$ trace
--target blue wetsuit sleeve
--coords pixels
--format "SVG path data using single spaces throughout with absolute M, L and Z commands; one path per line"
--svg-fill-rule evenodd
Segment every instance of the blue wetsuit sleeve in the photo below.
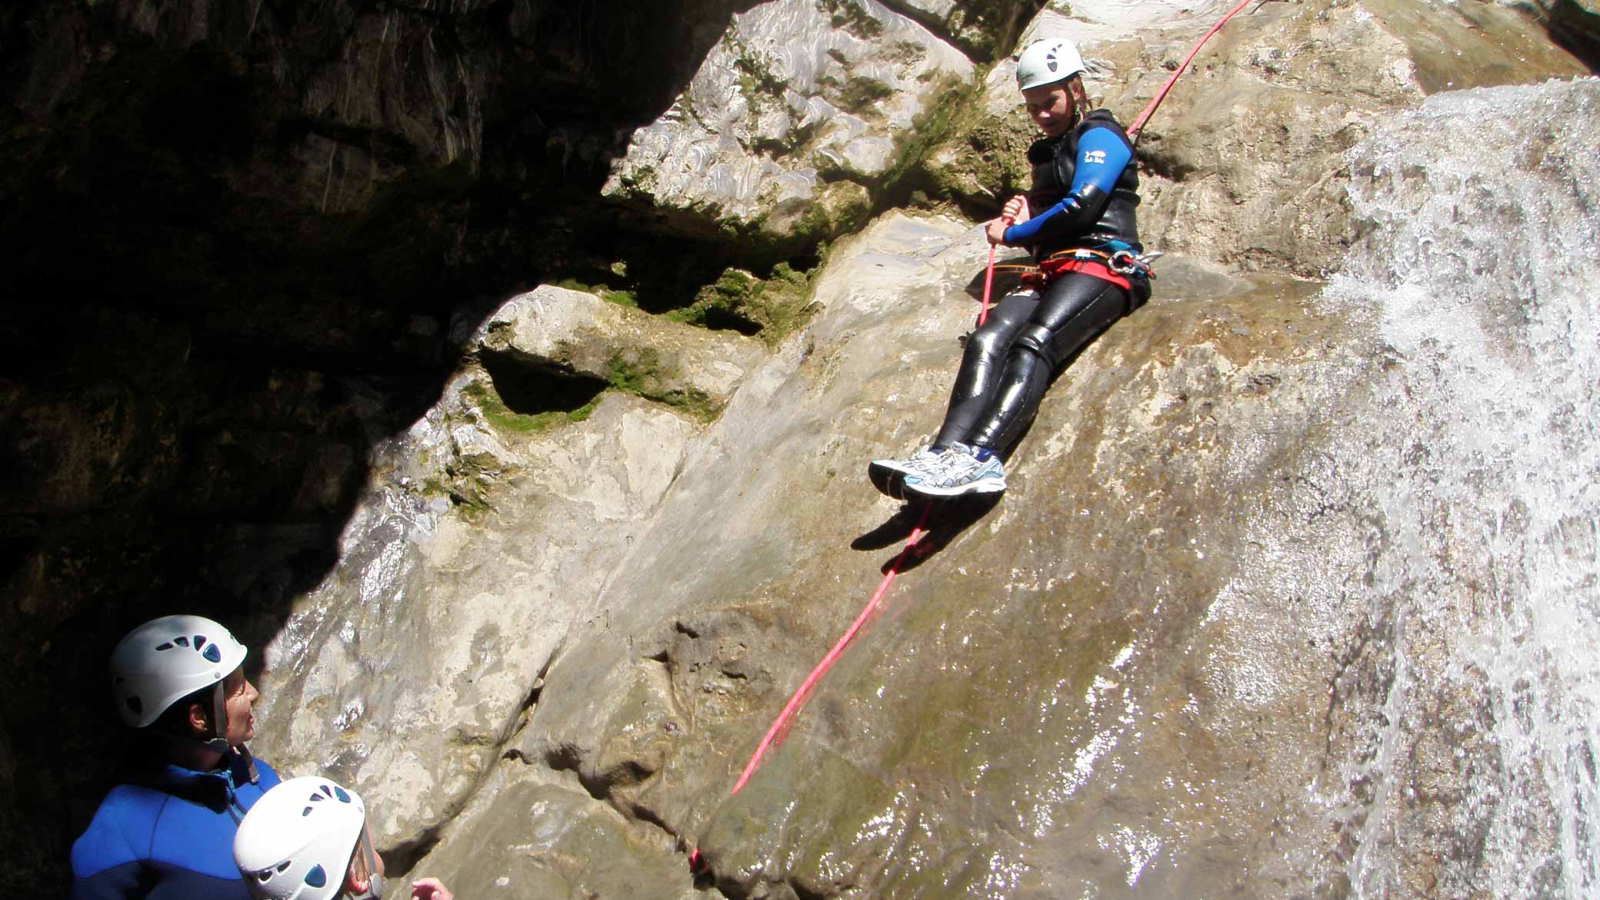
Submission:
M 1088 129 L 1079 137 L 1073 181 L 1066 198 L 1044 211 L 1035 211 L 1028 221 L 1007 228 L 1004 242 L 1010 245 L 1030 245 L 1052 238 L 1080 233 L 1094 224 L 1102 213 L 1112 191 L 1132 158 L 1132 148 L 1126 138 L 1110 128 L 1101 126 Z
M 142 897 L 148 892 L 152 881 L 147 862 L 153 837 L 153 826 L 165 802 L 163 795 L 122 786 L 112 790 L 103 801 L 86 831 L 75 841 L 71 849 L 71 864 L 74 877 L 70 895 L 73 900 L 118 900 Z
M 145 897 L 148 888 L 144 883 L 144 865 L 139 861 L 132 861 L 101 870 L 90 875 L 78 875 L 74 878 L 69 895 L 70 900 L 127 900 Z

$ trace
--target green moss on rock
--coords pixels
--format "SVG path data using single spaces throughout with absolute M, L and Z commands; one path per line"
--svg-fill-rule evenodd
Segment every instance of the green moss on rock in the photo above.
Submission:
M 743 269 L 729 268 L 713 283 L 700 289 L 693 305 L 668 315 L 677 321 L 709 327 L 730 327 L 730 323 L 748 322 L 754 334 L 770 346 L 776 346 L 810 319 L 811 273 L 797 270 L 783 262 L 774 267 L 770 277 L 764 280 Z
M 589 294 L 596 296 L 609 303 L 627 308 L 636 309 L 640 307 L 635 292 L 631 290 L 618 290 L 602 285 L 590 285 L 573 278 L 566 278 L 555 282 L 553 286 Z
M 1021 113 L 997 117 L 988 114 L 979 99 L 984 79 L 980 76 L 968 85 L 951 80 L 936 93 L 943 99 L 920 117 L 886 178 L 890 196 L 908 198 L 915 192 L 956 206 L 966 215 L 983 219 L 997 210 L 1002 199 L 1020 191 L 1028 182 L 1027 148 L 1037 136 Z
M 839 108 L 855 114 L 876 114 L 875 103 L 893 95 L 893 88 L 880 80 L 852 75 L 838 91 L 834 99 Z
M 855 0 L 819 0 L 818 6 L 830 15 L 832 27 L 843 29 L 854 36 L 865 41 L 876 40 L 883 32 L 884 26 Z
M 668 388 L 662 375 L 659 355 L 654 349 L 646 348 L 631 354 L 616 354 L 609 362 L 609 384 L 613 389 L 671 407 L 701 422 L 713 421 L 721 411 L 722 405 L 705 392 L 691 388 Z
M 574 410 L 558 410 L 529 414 L 515 412 L 507 406 L 489 380 L 473 380 L 461 390 L 482 415 L 486 423 L 495 431 L 507 434 L 525 435 L 539 433 L 564 424 L 585 421 L 593 411 L 599 400 L 591 401 Z

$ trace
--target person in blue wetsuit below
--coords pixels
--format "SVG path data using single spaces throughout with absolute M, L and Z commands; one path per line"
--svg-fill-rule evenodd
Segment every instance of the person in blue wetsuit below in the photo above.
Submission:
M 280 782 L 274 770 L 253 758 L 244 744 L 255 735 L 251 708 L 259 695 L 241 668 L 248 651 L 223 626 L 205 617 L 178 615 L 153 619 L 126 635 L 112 653 L 110 668 L 115 705 L 125 724 L 139 730 L 143 754 L 102 801 L 88 827 L 72 846 L 72 900 L 118 900 L 122 898 L 244 900 L 251 896 L 234 863 L 232 847 L 239 821 L 264 792 Z
M 930 445 L 908 459 L 878 459 L 869 464 L 869 478 L 880 491 L 897 498 L 945 499 L 972 493 L 996 493 L 1006 489 L 1002 460 L 1029 423 L 1058 368 L 1091 340 L 1148 299 L 1150 290 L 1137 232 L 1138 178 L 1129 137 L 1107 110 L 1091 111 L 1081 77 L 1087 68 L 1071 41 L 1050 38 L 1030 45 L 1018 58 L 1017 79 L 1029 116 L 1044 135 L 1028 151 L 1033 176 L 1030 192 L 1005 203 L 1002 217 L 986 224 L 990 244 L 1031 248 L 1038 270 L 1025 278 L 1023 289 L 1002 298 L 967 342 L 943 425 Z

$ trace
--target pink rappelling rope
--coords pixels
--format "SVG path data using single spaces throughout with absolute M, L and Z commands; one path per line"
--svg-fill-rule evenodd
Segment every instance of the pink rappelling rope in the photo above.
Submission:
M 1134 121 L 1126 131 L 1130 141 L 1136 140 L 1140 130 L 1163 100 L 1204 44 L 1234 16 L 1255 0 L 1243 0 L 1230 11 L 1199 39 L 1186 57 L 1169 78 L 1163 87 Z
M 743 787 L 759 766 L 768 750 L 781 741 L 793 719 L 803 705 L 813 687 L 830 668 L 859 631 L 871 617 L 896 576 L 900 565 L 925 533 L 924 527 L 932 507 L 930 503 L 924 506 L 922 514 L 905 547 L 892 563 L 874 595 L 852 624 L 797 689 L 764 736 L 730 793 L 735 794 Z
M 985 324 L 989 310 L 996 251 L 998 245 L 990 243 L 981 308 L 977 320 L 977 326 L 981 327 Z
M 768 730 L 745 766 L 729 795 L 738 793 L 762 763 L 768 751 L 780 744 L 797 714 L 806 701 L 815 685 L 832 666 L 857 634 L 872 617 L 907 557 L 926 533 L 925 526 L 933 509 L 932 504 L 924 504 L 919 520 L 901 552 L 891 563 L 877 590 L 855 620 L 796 690 Z M 977 320 L 978 327 L 985 323 L 989 309 L 997 245 L 990 243 L 981 307 Z M 692 862 L 700 859 L 696 849 Z M 1003 217 L 1003 221 L 1010 221 L 1009 217 Z

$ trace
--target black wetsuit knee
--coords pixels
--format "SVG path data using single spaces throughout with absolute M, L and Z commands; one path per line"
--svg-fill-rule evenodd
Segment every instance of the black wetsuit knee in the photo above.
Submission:
M 1042 324 L 1030 323 L 1021 330 L 1013 345 L 1019 361 L 1025 358 L 1022 354 L 1028 354 L 1044 362 L 1051 371 L 1062 361 L 1057 352 L 1058 337 Z
M 969 336 L 952 391 L 945 419 L 933 443 L 935 447 L 947 447 L 956 442 L 968 442 L 975 427 L 990 407 L 993 393 L 1017 334 L 1028 323 L 1039 304 L 1040 295 L 1032 290 L 1006 296 L 991 310 L 986 322 Z

